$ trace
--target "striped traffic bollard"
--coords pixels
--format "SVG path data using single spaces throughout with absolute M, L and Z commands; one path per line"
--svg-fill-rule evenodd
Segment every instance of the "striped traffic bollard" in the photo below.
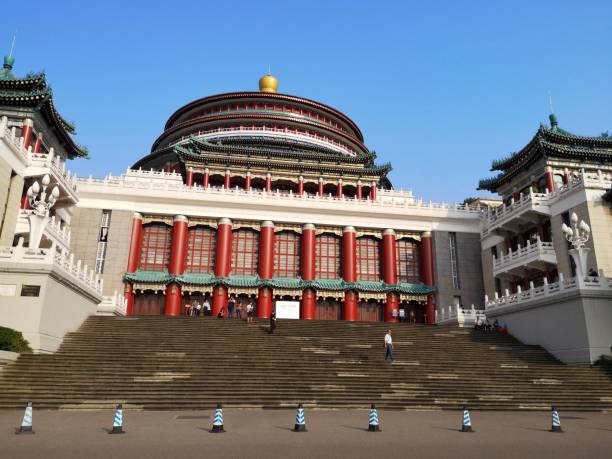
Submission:
M 117 404 L 114 415 L 114 419 L 112 428 L 109 432 L 109 434 L 122 434 L 126 432 L 123 429 L 123 413 L 122 404 Z
M 214 433 L 221 433 L 225 432 L 224 428 L 223 419 L 223 413 L 222 406 L 221 404 L 217 404 L 214 417 L 213 420 L 213 424 L 211 432 Z
M 560 418 L 557 409 L 553 406 L 551 410 L 552 410 L 552 423 L 551 432 L 563 432 L 562 428 L 561 427 Z
M 470 415 L 468 410 L 465 406 L 463 409 L 463 416 L 461 432 L 473 432 L 473 428 L 472 430 Z
M 369 416 L 369 420 L 368 431 L 373 432 L 380 432 L 381 430 L 379 423 L 379 421 L 377 411 L 375 404 L 371 404 L 371 408 Z
M 34 434 L 32 423 L 32 419 L 33 411 L 32 402 L 28 402 L 27 406 L 26 406 L 22 422 L 20 427 L 16 429 L 16 434 Z
M 304 411 L 303 405 L 300 403 L 298 406 L 296 413 L 296 417 L 294 429 L 295 432 L 306 432 L 305 414 Z

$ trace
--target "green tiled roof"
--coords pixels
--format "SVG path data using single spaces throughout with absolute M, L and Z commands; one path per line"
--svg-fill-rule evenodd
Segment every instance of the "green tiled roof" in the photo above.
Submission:
M 174 282 L 186 285 L 200 285 L 204 286 L 215 285 L 224 285 L 229 287 L 246 288 L 255 288 L 264 287 L 290 289 L 299 289 L 312 288 L 316 290 L 341 291 L 354 290 L 358 291 L 383 293 L 392 291 L 407 294 L 426 295 L 435 292 L 435 287 L 430 287 L 423 284 L 401 283 L 395 285 L 387 284 L 381 281 L 358 281 L 354 283 L 347 282 L 342 279 L 320 279 L 309 281 L 299 278 L 284 278 L 260 279 L 258 275 L 250 276 L 239 276 L 217 277 L 212 274 L 191 273 L 187 272 L 179 276 L 172 276 L 165 272 L 158 272 L 138 270 L 134 273 L 126 273 L 123 278 L 127 281 L 142 283 L 152 283 L 156 284 Z

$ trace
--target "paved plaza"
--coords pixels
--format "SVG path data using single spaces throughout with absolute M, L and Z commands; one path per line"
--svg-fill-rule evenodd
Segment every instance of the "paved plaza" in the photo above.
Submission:
M 295 410 L 252 410 L 224 409 L 225 434 L 209 434 L 212 422 L 212 411 L 124 411 L 125 435 L 108 435 L 113 419 L 113 411 L 80 412 L 62 411 L 33 411 L 34 435 L 15 435 L 14 431 L 21 421 L 23 411 L 0 411 L 0 456 L 4 458 L 180 458 L 203 457 L 254 458 L 378 458 L 529 458 L 609 458 L 612 447 L 612 413 L 560 413 L 564 433 L 550 433 L 550 412 L 471 412 L 474 433 L 460 433 L 461 413 L 443 411 L 379 411 L 383 432 L 367 433 L 368 410 L 336 411 L 306 410 L 307 433 L 292 433 L 295 416 Z

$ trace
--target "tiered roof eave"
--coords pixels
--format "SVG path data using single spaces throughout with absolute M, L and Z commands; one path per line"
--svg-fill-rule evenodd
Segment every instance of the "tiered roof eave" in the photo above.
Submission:
M 7 106 L 18 106 L 30 108 L 34 111 L 39 111 L 53 129 L 55 134 L 63 144 L 69 158 L 82 157 L 87 157 L 88 153 L 86 148 L 79 145 L 72 139 L 71 134 L 75 134 L 75 126 L 61 116 L 54 104 L 52 88 L 46 83 L 46 76 L 43 72 L 29 74 L 22 78 L 6 78 L 0 79 L 0 104 Z
M 577 159 L 584 161 L 608 162 L 612 161 L 612 137 L 606 136 L 591 137 L 575 135 L 556 126 L 549 127 L 541 125 L 529 143 L 520 150 L 500 160 L 494 160 L 490 171 L 501 171 L 498 175 L 480 180 L 478 190 L 496 191 L 499 186 L 508 181 L 520 171 L 540 158 L 556 157 L 570 159 Z

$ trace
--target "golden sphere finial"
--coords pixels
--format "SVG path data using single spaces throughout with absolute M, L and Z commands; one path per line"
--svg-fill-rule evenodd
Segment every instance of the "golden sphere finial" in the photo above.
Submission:
M 278 89 L 278 81 L 275 77 L 268 73 L 259 79 L 259 89 L 261 92 L 276 93 Z

